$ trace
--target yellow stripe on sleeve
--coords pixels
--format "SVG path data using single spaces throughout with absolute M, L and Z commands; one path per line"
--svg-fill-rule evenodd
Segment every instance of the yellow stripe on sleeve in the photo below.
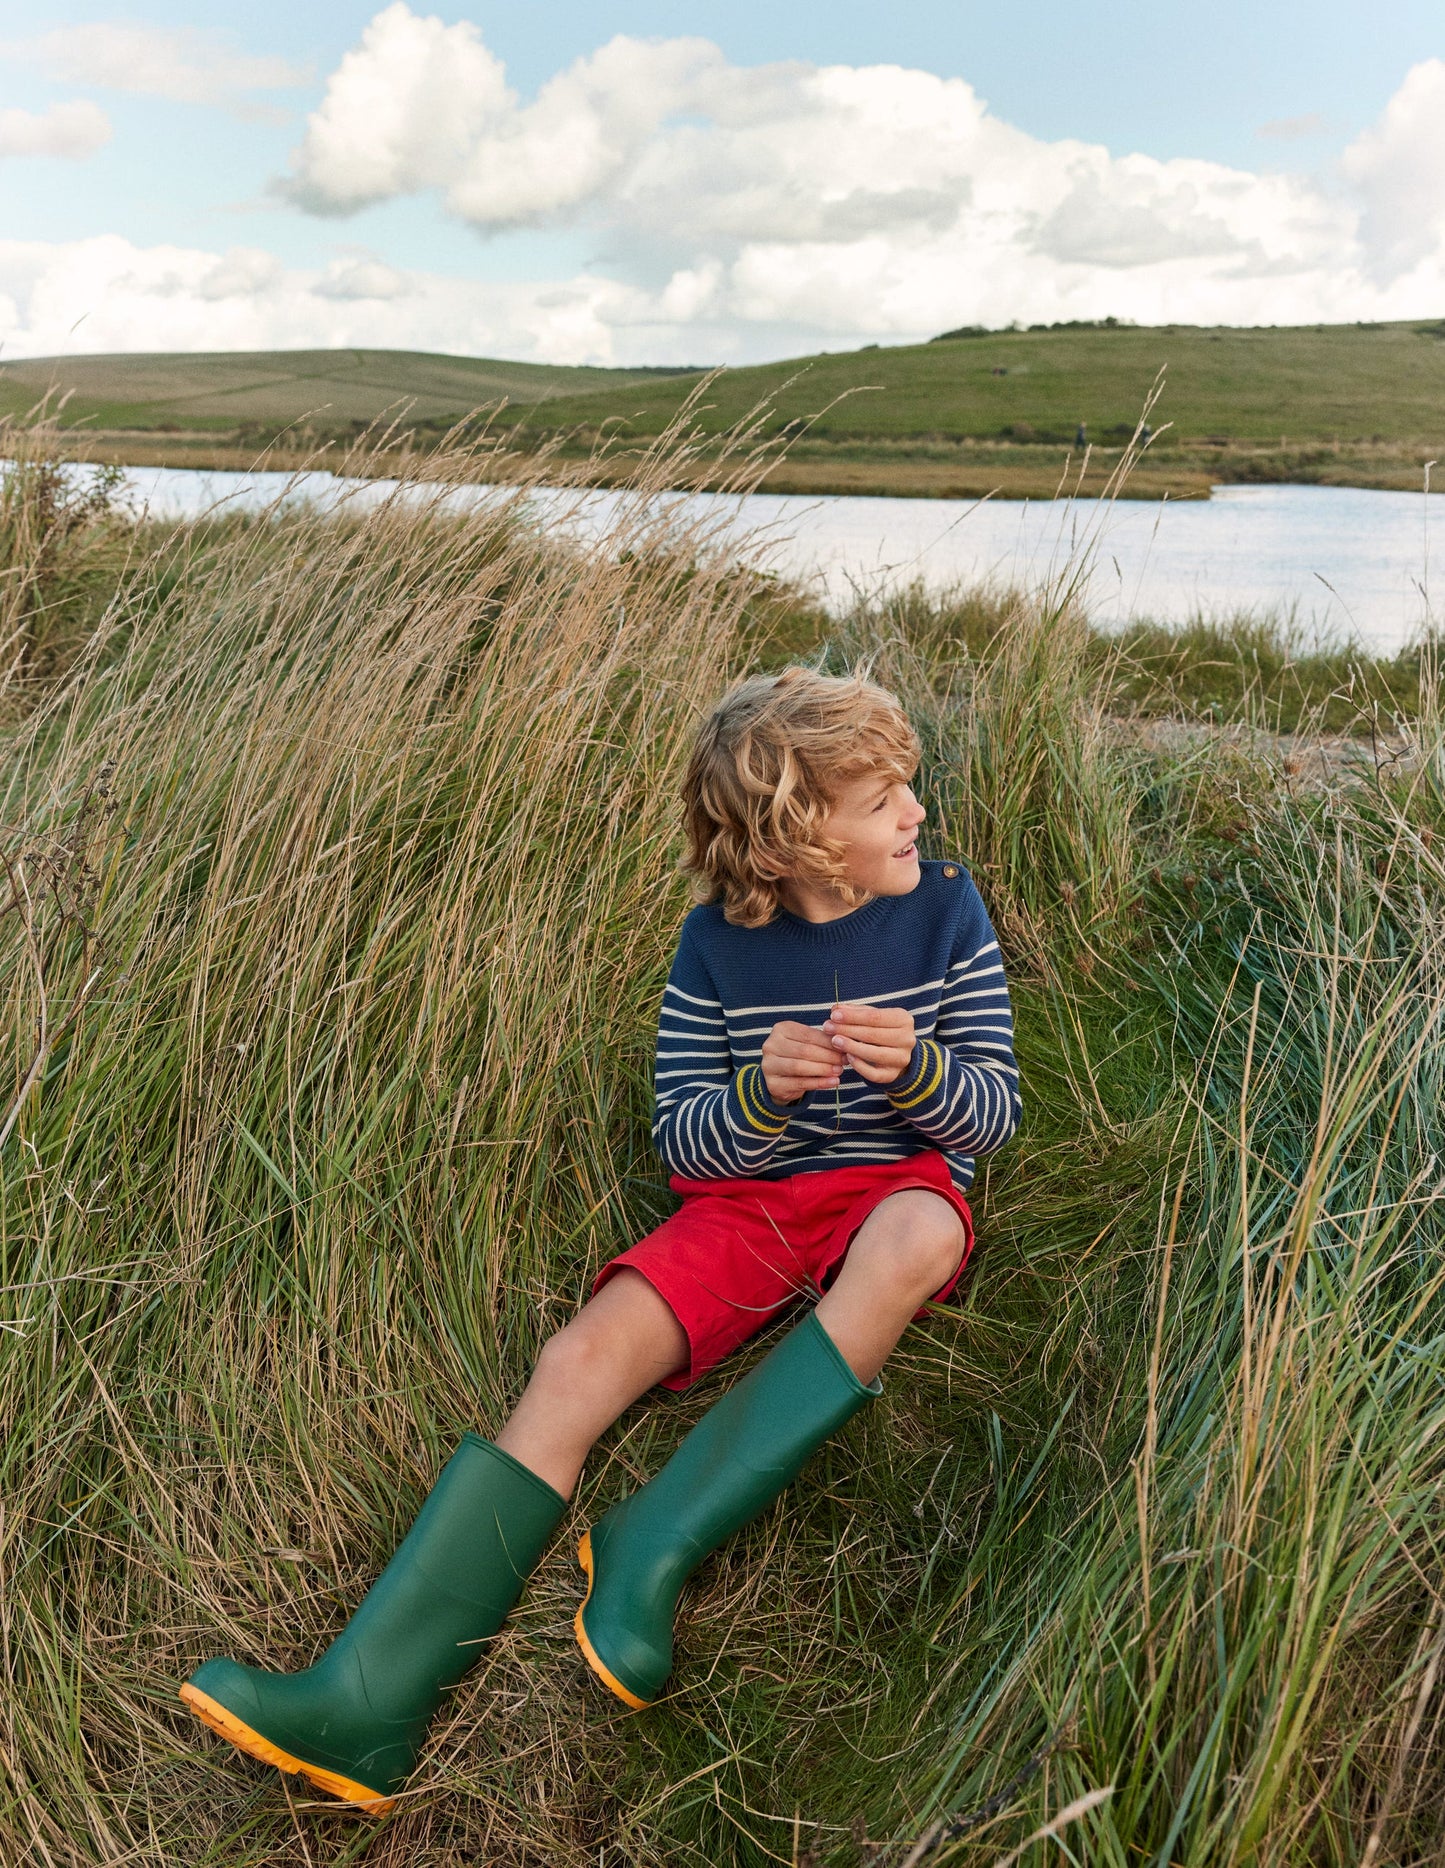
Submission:
M 902 1092 L 896 1094 L 890 1089 L 890 1101 L 900 1110 L 910 1109 L 928 1100 L 935 1092 L 943 1080 L 944 1066 L 941 1049 L 935 1042 L 925 1039 L 920 1041 L 920 1048 L 923 1054 L 919 1075 L 913 1085 L 905 1086 Z
M 736 1080 L 739 1100 L 745 1117 L 751 1126 L 759 1132 L 768 1135 L 780 1135 L 788 1125 L 788 1116 L 777 1117 L 761 1105 L 758 1099 L 757 1079 L 761 1073 L 759 1064 L 745 1066 L 738 1074 Z

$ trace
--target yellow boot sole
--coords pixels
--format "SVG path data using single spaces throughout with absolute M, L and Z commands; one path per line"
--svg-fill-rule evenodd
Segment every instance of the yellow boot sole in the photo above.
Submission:
M 379 1817 L 393 1810 L 396 1800 L 339 1774 L 292 1756 L 252 1729 L 216 1701 L 190 1684 L 180 1687 L 179 1697 L 201 1721 L 244 1753 L 289 1774 L 300 1775 L 325 1794 L 353 1805 L 370 1816 Z
M 578 1548 L 578 1560 L 587 1577 L 587 1591 L 574 1619 L 574 1630 L 577 1642 L 589 1666 L 602 1683 L 632 1710 L 643 1710 L 651 1703 L 636 1696 L 611 1673 L 597 1654 L 586 1633 L 583 1620 L 583 1613 L 592 1593 L 593 1579 L 593 1564 L 589 1531 L 583 1535 Z

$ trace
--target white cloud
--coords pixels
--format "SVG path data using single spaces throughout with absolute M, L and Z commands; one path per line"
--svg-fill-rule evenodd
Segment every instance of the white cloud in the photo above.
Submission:
M 491 283 L 399 270 L 373 251 L 329 247 L 313 267 L 288 269 L 259 249 L 136 248 L 122 241 L 0 248 L 4 355 L 66 349 L 77 320 L 86 350 L 368 344 L 595 363 L 745 361 L 885 339 L 914 340 L 956 326 L 1119 316 L 1146 322 L 1281 323 L 1441 315 L 1445 283 L 1445 62 L 1432 59 L 1410 71 L 1381 117 L 1328 176 L 1267 173 L 1034 137 L 995 116 L 966 82 L 899 67 L 734 66 L 708 41 L 615 39 L 551 77 L 530 101 L 519 96 L 475 25 L 417 14 L 399 0 L 377 14 L 331 75 L 281 188 L 312 215 L 345 216 L 400 197 L 434 194 L 450 214 L 491 238 L 521 226 L 580 228 L 595 257 L 573 277 Z
M 414 289 L 413 280 L 372 255 L 365 253 L 333 260 L 311 290 L 318 296 L 336 300 L 387 300 L 408 295 Z
M 632 296 L 610 281 L 586 278 L 565 284 L 493 284 L 400 273 L 364 255 L 345 256 L 322 268 L 289 269 L 259 249 L 236 248 L 225 254 L 179 246 L 140 247 L 114 235 L 67 243 L 0 241 L 0 370 L 6 357 L 113 351 L 305 348 L 362 345 L 542 359 L 560 356 L 612 361 Z
M 227 299 L 248 299 L 264 294 L 280 282 L 284 270 L 275 256 L 259 248 L 233 247 L 191 281 L 188 268 L 177 290 L 193 289 L 197 297 L 209 303 Z
M 15 108 L 0 109 L 0 156 L 47 156 L 79 159 L 88 157 L 110 140 L 113 130 L 104 112 L 89 100 L 74 100 L 55 104 L 42 114 Z
M 10 55 L 29 59 L 64 81 L 183 102 L 229 106 L 248 113 L 257 107 L 243 103 L 248 92 L 293 88 L 305 81 L 305 73 L 280 57 L 247 55 L 236 48 L 225 34 L 191 27 L 163 28 L 139 24 L 94 22 L 61 27 L 3 47 Z
M 365 28 L 360 46 L 346 54 L 328 84 L 324 100 L 308 121 L 301 157 L 285 190 L 298 204 L 318 214 L 345 214 L 370 203 L 442 185 L 463 167 L 489 111 L 506 112 L 516 107 L 501 65 L 468 23 L 447 27 L 438 18 L 418 18 L 403 4 L 391 5 Z
M 532 224 L 567 215 L 622 184 L 634 163 L 655 144 L 667 118 L 704 100 L 713 82 L 728 77 L 720 52 L 705 40 L 681 39 L 657 43 L 618 38 L 549 81 L 529 106 L 491 112 L 448 188 L 449 203 L 462 218 L 488 229 Z M 391 12 L 407 11 L 400 3 Z
M 691 331 L 726 356 L 729 336 L 754 353 L 857 334 L 908 339 L 953 325 L 1118 315 L 1149 321 L 1277 322 L 1433 313 L 1445 295 L 1445 138 L 1445 64 L 1432 60 L 1409 75 L 1378 125 L 1351 148 L 1339 186 L 1301 175 L 1260 174 L 1200 160 L 1160 160 L 1069 140 L 1044 142 L 1000 120 L 964 81 L 896 67 L 734 66 L 706 40 L 615 38 L 521 100 L 475 26 L 422 16 L 392 0 L 337 67 L 296 151 L 282 190 L 311 213 L 339 215 L 401 196 L 434 191 L 452 215 L 491 236 L 520 225 L 584 225 L 640 332 L 664 333 L 672 357 Z M 1289 136 L 1315 128 L 1306 117 L 1269 130 Z
M 501 228 L 535 222 L 577 207 L 617 180 L 669 113 L 685 103 L 702 73 L 723 69 L 722 54 L 705 40 L 614 41 L 545 84 L 534 103 L 523 107 L 507 84 L 504 68 L 472 24 L 418 16 L 401 0 L 395 0 L 366 27 L 358 48 L 346 54 L 328 83 L 324 101 L 311 117 L 292 174 L 282 188 L 299 204 L 319 214 L 346 213 L 374 202 L 435 187 L 443 188 L 455 213 L 481 227 Z
M 1431 59 L 1416 65 L 1390 100 L 1380 121 L 1355 140 L 1344 156 L 1343 171 L 1364 202 L 1361 232 L 1368 267 L 1373 277 L 1386 286 L 1431 259 L 1438 265 L 1445 237 L 1445 60 Z

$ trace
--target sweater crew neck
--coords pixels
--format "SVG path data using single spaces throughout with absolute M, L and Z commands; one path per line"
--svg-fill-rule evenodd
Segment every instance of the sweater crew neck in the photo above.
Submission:
M 838 945 L 850 941 L 861 932 L 872 931 L 886 914 L 889 903 L 896 898 L 886 896 L 874 896 L 863 904 L 845 914 L 823 922 L 812 922 L 779 904 L 774 920 L 766 926 L 786 933 L 791 937 L 813 945 Z M 910 891 L 909 895 L 898 899 L 908 900 L 915 891 Z

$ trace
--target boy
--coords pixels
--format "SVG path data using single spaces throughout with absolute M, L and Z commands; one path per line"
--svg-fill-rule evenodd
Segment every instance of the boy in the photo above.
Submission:
M 684 783 L 687 862 L 701 904 L 687 917 L 665 992 L 657 1042 L 655 1140 L 683 1206 L 656 1231 L 602 1268 L 584 1310 L 544 1346 L 528 1389 L 494 1443 L 468 1434 L 441 1474 L 411 1531 L 342 1634 L 312 1668 L 287 1676 L 213 1659 L 180 1690 L 193 1711 L 243 1750 L 379 1814 L 391 1807 L 440 1700 L 503 1621 L 556 1526 L 594 1440 L 654 1384 L 684 1389 L 804 1294 L 816 1304 L 691 1430 L 665 1468 L 588 1530 L 578 1551 L 588 1582 L 575 1633 L 592 1671 L 630 1707 L 650 1704 L 670 1673 L 673 1612 L 683 1583 L 706 1555 L 778 1496 L 814 1451 L 880 1389 L 879 1370 L 909 1321 L 953 1289 L 973 1243 L 966 1192 L 977 1155 L 1007 1141 L 1021 1113 L 1008 994 L 992 928 L 973 883 L 956 863 L 919 863 L 915 839 L 926 815 L 910 788 L 919 742 L 895 698 L 870 682 L 793 668 L 735 686 L 702 727 Z

